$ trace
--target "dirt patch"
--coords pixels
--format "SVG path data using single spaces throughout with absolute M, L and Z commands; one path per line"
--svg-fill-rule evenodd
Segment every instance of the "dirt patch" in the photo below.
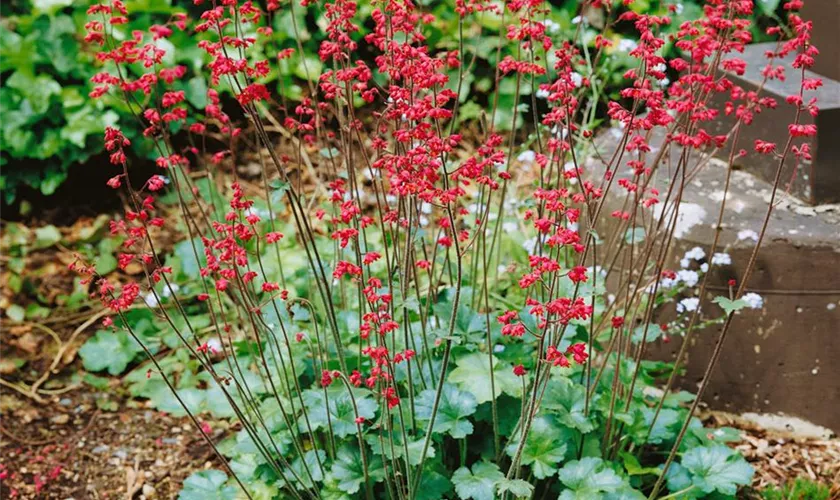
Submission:
M 4 498 L 77 499 L 140 498 L 175 498 L 185 478 L 195 470 L 216 465 L 212 451 L 186 418 L 179 418 L 157 412 L 127 400 L 102 402 L 102 395 L 78 391 L 42 405 L 5 390 L 0 397 L 0 409 L 4 415 L 0 440 L 0 495 Z M 221 438 L 225 431 L 220 426 L 215 432 Z

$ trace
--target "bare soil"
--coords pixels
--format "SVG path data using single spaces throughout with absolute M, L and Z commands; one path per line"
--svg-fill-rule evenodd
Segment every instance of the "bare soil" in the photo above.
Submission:
M 41 404 L 5 389 L 0 399 L 0 407 L 4 415 L 0 440 L 0 474 L 3 478 L 0 495 L 5 498 L 84 499 L 135 498 L 175 498 L 184 479 L 193 471 L 213 465 L 214 455 L 186 418 L 177 418 L 148 409 L 129 400 L 103 399 L 101 395 L 81 390 L 66 394 Z

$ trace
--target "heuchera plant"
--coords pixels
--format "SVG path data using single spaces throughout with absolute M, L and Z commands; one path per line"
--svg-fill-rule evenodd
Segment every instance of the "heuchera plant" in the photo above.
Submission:
M 706 323 L 699 306 L 712 267 L 730 264 L 717 243 L 688 252 L 680 271 L 667 269 L 684 189 L 706 155 L 723 152 L 728 159 L 719 171 L 728 192 L 734 164 L 749 146 L 779 166 L 762 228 L 755 228 L 756 245 L 742 277 L 715 301 L 724 309 L 717 346 L 706 371 L 714 370 L 734 314 L 761 301 L 744 293 L 779 190 L 783 163 L 807 161 L 815 126 L 801 123 L 802 114 L 818 112 L 808 93 L 822 83 L 805 75 L 818 51 L 810 43 L 811 24 L 797 15 L 801 0 L 786 2 L 787 24 L 767 30 L 779 40 L 762 73 L 765 79 L 796 78 L 800 92 L 781 102 L 735 84 L 728 75 L 746 70 L 738 54 L 750 40 L 751 0 L 708 0 L 699 19 L 683 23 L 669 39 L 660 33 L 672 20 L 631 9 L 633 1 L 581 0 L 580 13 L 601 13 L 607 26 L 624 25 L 640 34 L 629 54 L 638 64 L 626 73 L 622 99 L 596 111 L 599 67 L 618 47 L 583 24 L 572 39 L 552 39 L 543 0 L 458 0 L 459 47 L 439 46 L 423 34 L 435 17 L 411 1 L 194 1 L 205 10 L 195 20 L 182 13 L 145 31 L 122 32 L 131 12 L 117 0 L 90 7 L 86 41 L 101 47 L 93 97 L 121 94 L 157 151 L 160 172 L 145 180 L 133 175 L 125 152 L 133 146 L 118 129 L 108 128 L 105 139 L 115 173 L 108 185 L 125 193 L 126 214 L 111 223 L 111 232 L 124 238 L 119 266 L 143 269 L 137 282 L 106 279 L 81 260 L 74 265 L 112 313 L 103 326 L 128 333 L 152 359 L 147 377 L 167 387 L 216 453 L 220 470 L 197 472 L 185 482 L 182 498 L 602 498 L 686 498 L 733 495 L 751 480 L 752 468 L 725 444 L 732 430 L 705 430 L 694 416 L 709 377 L 701 383 L 696 397 L 671 391 L 685 349 L 673 365 L 644 361 L 648 342 L 674 335 L 689 337 Z M 275 47 L 269 57 L 249 51 L 259 37 L 271 48 L 273 15 L 301 10 L 321 17 L 328 35 L 317 54 L 298 54 L 311 82 L 301 102 L 276 101 L 273 91 L 259 82 L 303 47 Z M 528 138 L 495 132 L 499 99 L 488 98 L 482 120 L 467 127 L 457 120 L 465 82 L 478 70 L 494 73 L 493 86 L 514 85 L 516 97 L 506 116 L 530 121 Z M 191 32 L 207 55 L 208 103 L 202 114 L 191 116 L 177 87 L 187 68 L 168 65 L 160 42 L 176 30 Z M 739 134 L 767 108 L 787 105 L 796 111 L 785 143 L 739 144 Z M 196 370 L 179 375 L 167 360 L 153 357 L 148 336 L 131 314 L 145 302 L 179 345 L 179 362 Z M 483 16 L 507 25 L 495 44 L 496 67 L 475 68 L 468 33 Z M 614 153 L 601 152 L 594 127 L 604 113 L 621 131 Z M 200 414 L 213 408 L 236 419 L 239 432 L 218 437 Z M 159 237 L 166 226 L 186 239 L 178 260 L 166 256 Z M 678 319 L 660 326 L 655 313 L 666 303 L 677 302 Z M 709 132 L 725 114 L 733 125 L 724 135 Z M 256 179 L 234 178 L 242 165 L 257 166 Z M 655 176 L 669 178 L 667 192 L 654 187 Z M 661 53 L 671 43 L 680 55 L 666 60 Z

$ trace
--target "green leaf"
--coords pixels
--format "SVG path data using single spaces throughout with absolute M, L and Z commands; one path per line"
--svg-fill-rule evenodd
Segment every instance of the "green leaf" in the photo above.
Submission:
M 654 467 L 642 467 L 637 458 L 631 453 L 625 451 L 618 454 L 621 458 L 625 469 L 629 475 L 647 475 L 651 474 L 657 476 L 661 473 L 661 469 Z
M 655 414 L 655 410 L 651 408 L 643 408 L 645 434 L 649 433 L 648 443 L 655 444 L 661 444 L 664 442 L 673 440 L 677 435 L 679 426 L 682 422 L 684 412 L 672 409 L 663 408 L 660 412 L 655 422 L 652 421 Z
M 408 441 L 407 446 L 403 446 L 402 436 L 402 432 L 393 431 L 392 438 L 394 443 L 393 452 L 388 438 L 377 433 L 370 433 L 365 436 L 365 439 L 376 455 L 384 455 L 387 459 L 402 458 L 405 454 L 406 447 L 408 451 L 408 461 L 410 465 L 419 465 L 423 450 L 424 442 L 424 437 L 420 437 L 416 440 L 412 441 Z M 427 451 L 426 458 L 434 458 L 436 453 L 434 445 L 430 443 Z
M 673 463 L 666 473 L 667 486 L 670 491 L 675 492 L 686 490 L 693 487 L 691 476 L 688 470 L 683 467 L 678 463 Z M 691 497 L 696 496 L 697 491 L 694 491 L 695 495 Z
M 184 240 L 174 246 L 174 253 L 180 264 L 180 269 L 184 276 L 193 277 L 198 275 L 203 262 L 197 259 L 195 255 L 198 255 L 198 259 L 202 259 L 204 251 L 204 247 L 200 238 L 195 238 L 192 240 Z
M 725 312 L 728 315 L 740 310 L 747 306 L 747 302 L 742 299 L 734 300 L 721 296 L 713 298 L 713 302 L 719 305 Z
M 46 13 L 50 15 L 63 8 L 72 5 L 73 0 L 33 0 L 32 4 L 35 12 Z
M 25 318 L 25 310 L 22 306 L 17 304 L 13 304 L 6 309 L 6 314 L 12 321 L 19 322 L 23 321 Z
M 509 493 L 515 497 L 530 498 L 534 490 L 534 486 L 526 481 L 519 479 L 510 480 L 505 479 L 498 483 L 497 487 L 500 494 Z
M 16 71 L 5 83 L 5 85 L 18 91 L 23 97 L 27 99 L 32 107 L 32 112 L 37 115 L 42 115 L 46 113 L 50 105 L 52 96 L 57 96 L 61 94 L 61 85 L 48 75 L 42 74 L 34 77 L 20 71 Z
M 439 500 L 443 498 L 447 498 L 448 494 L 452 489 L 453 485 L 447 477 L 435 471 L 425 471 L 422 477 L 418 488 L 417 489 L 416 500 Z
M 313 389 L 304 391 L 303 398 L 307 408 L 309 421 L 313 429 L 327 429 L 331 428 L 336 437 L 340 438 L 356 434 L 357 428 L 355 421 L 356 417 L 350 395 L 343 385 L 328 389 L 329 403 L 329 418 L 327 414 L 327 406 L 324 391 Z M 365 392 L 361 390 L 354 391 L 359 414 L 365 420 L 373 419 L 378 405 L 370 398 L 365 396 Z M 302 429 L 306 429 L 302 415 L 300 423 Z
M 551 377 L 543 401 L 542 407 L 555 415 L 559 422 L 565 425 L 576 429 L 583 433 L 588 433 L 595 429 L 595 422 L 591 415 L 587 417 L 584 412 L 586 401 L 586 388 L 564 377 Z
M 738 487 L 750 484 L 754 473 L 754 469 L 738 453 L 724 445 L 713 445 L 711 446 L 693 448 L 685 453 L 682 458 L 681 465 L 689 473 L 692 484 L 706 493 L 717 492 L 728 495 L 735 495 Z
M 560 429 L 554 426 L 548 418 L 538 417 L 533 422 L 521 454 L 521 463 L 532 468 L 535 477 L 540 480 L 553 475 L 557 472 L 557 465 L 564 459 L 567 448 L 567 444 L 563 440 L 563 434 Z M 511 441 L 506 450 L 509 456 L 514 457 L 520 441 L 518 433 Z
M 99 253 L 96 262 L 96 272 L 101 275 L 106 275 L 116 270 L 119 263 L 114 254 L 118 250 L 119 244 L 114 238 L 104 238 L 97 246 Z
M 633 330 L 632 341 L 635 344 L 641 343 L 644 338 L 646 343 L 654 342 L 664 334 L 659 324 L 651 323 L 647 326 L 647 331 L 645 331 L 645 325 L 639 325 Z
M 331 474 L 338 482 L 338 487 L 347 493 L 352 494 L 358 492 L 365 481 L 363 463 L 358 446 L 349 445 L 345 445 L 337 451 L 336 456 L 331 469 Z M 382 481 L 384 478 L 384 471 L 382 463 L 379 458 L 371 457 L 371 453 L 367 453 L 369 480 L 373 483 Z
M 179 500 L 232 500 L 235 496 L 237 491 L 231 487 L 225 489 L 224 485 L 227 480 L 227 476 L 224 472 L 217 470 L 205 470 L 191 474 L 184 482 L 184 486 L 178 497 Z
M 590 495 L 598 493 L 616 492 L 627 484 L 615 471 L 608 467 L 602 459 L 594 457 L 586 457 L 567 463 L 558 473 L 559 479 L 568 489 L 574 491 L 573 495 L 562 496 L 559 498 L 579 498 L 583 495 Z
M 120 375 L 142 350 L 130 336 L 124 331 L 114 331 L 100 330 L 92 337 L 86 341 L 79 351 L 85 369 L 94 372 L 107 370 L 110 375 Z
M 759 9 L 764 15 L 769 16 L 774 15 L 777 8 L 781 0 L 756 0 L 756 3 Z
M 633 228 L 628 228 L 625 233 L 624 239 L 627 244 L 639 244 L 643 242 L 646 236 L 645 231 L 643 227 L 637 227 Z
M 61 232 L 53 224 L 48 226 L 40 227 L 35 230 L 35 247 L 39 249 L 50 247 L 61 241 Z
M 494 357 L 493 364 L 493 371 L 495 384 L 495 395 L 491 389 L 490 378 L 490 362 L 487 354 L 476 352 L 464 356 L 457 360 L 457 367 L 449 374 L 448 381 L 457 384 L 463 390 L 468 391 L 474 395 L 477 403 L 480 404 L 494 399 L 504 392 L 515 397 L 521 396 L 522 390 L 521 383 L 518 378 L 513 374 L 511 366 L 507 363 L 501 361 Z
M 45 170 L 43 179 L 41 180 L 39 188 L 42 194 L 49 196 L 54 193 L 57 188 L 66 180 L 67 176 L 66 171 L 58 170 L 61 167 L 55 166 L 50 166 Z
M 301 487 L 309 488 L 313 487 L 312 481 L 318 482 L 324 479 L 322 472 L 318 465 L 318 459 L 322 464 L 326 458 L 326 452 L 322 450 L 310 450 L 305 453 L 303 459 L 299 456 L 292 462 L 291 467 L 302 481 Z M 305 461 L 306 466 L 303 465 Z
M 477 405 L 476 398 L 469 392 L 461 391 L 454 385 L 445 382 L 442 390 L 433 431 L 437 433 L 449 433 L 453 438 L 458 439 L 464 438 L 473 432 L 473 424 L 466 418 L 475 413 Z M 436 392 L 435 390 L 429 389 L 420 393 L 416 400 L 416 415 L 419 420 L 426 421 L 431 419 Z
M 187 87 L 185 93 L 186 98 L 192 105 L 198 109 L 202 110 L 208 105 L 207 93 L 208 89 L 204 78 L 200 76 L 197 76 L 190 79 L 187 83 Z
M 462 467 L 456 470 L 452 477 L 452 482 L 455 486 L 456 494 L 463 500 L 471 499 L 476 500 L 493 500 L 495 496 L 496 485 L 505 478 L 504 474 L 500 471 L 498 465 L 485 461 L 475 463 L 472 467 L 472 471 L 466 467 Z

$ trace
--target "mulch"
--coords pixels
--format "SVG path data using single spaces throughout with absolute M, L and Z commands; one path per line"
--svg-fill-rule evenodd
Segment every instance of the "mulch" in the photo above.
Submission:
M 707 425 L 735 427 L 741 431 L 742 440 L 735 447 L 757 471 L 753 480 L 752 488 L 759 491 L 770 486 L 780 487 L 800 477 L 829 486 L 831 493 L 831 499 L 840 499 L 840 440 L 836 437 L 804 437 L 782 432 L 770 431 L 737 416 L 721 412 L 711 412 L 703 417 Z

